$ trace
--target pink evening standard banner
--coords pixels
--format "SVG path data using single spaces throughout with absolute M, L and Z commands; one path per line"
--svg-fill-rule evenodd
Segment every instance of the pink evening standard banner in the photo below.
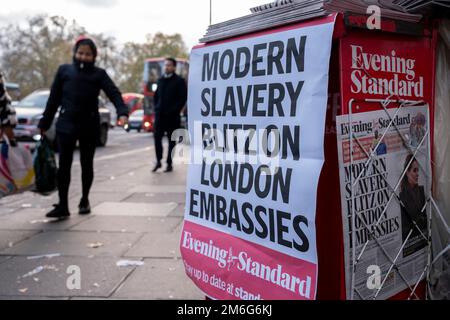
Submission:
M 210 298 L 228 300 L 312 300 L 316 298 L 317 282 L 317 258 L 315 222 L 317 187 L 324 160 L 324 142 L 325 122 L 328 94 L 328 75 L 335 15 L 244 37 L 197 47 L 191 51 L 188 101 L 189 115 L 190 159 L 187 186 L 185 222 L 180 242 L 180 248 L 188 277 Z

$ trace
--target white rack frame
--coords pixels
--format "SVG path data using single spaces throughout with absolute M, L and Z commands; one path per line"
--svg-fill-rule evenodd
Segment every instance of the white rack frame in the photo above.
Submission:
M 428 237 L 424 235 L 414 220 L 414 228 L 418 229 L 421 235 L 427 242 L 427 262 L 423 271 L 413 287 L 410 286 L 406 278 L 400 271 L 396 263 L 402 251 L 414 229 L 410 230 L 408 235 L 397 253 L 395 257 L 391 257 L 381 243 L 374 236 L 373 240 L 367 240 L 358 256 L 356 256 L 355 239 L 355 223 L 356 215 L 354 203 L 355 197 L 354 189 L 358 182 L 363 176 L 363 170 L 358 176 L 353 182 L 353 176 L 351 176 L 351 197 L 352 209 L 351 230 L 352 236 L 351 279 L 350 284 L 351 288 L 350 299 L 354 301 L 356 293 L 360 299 L 365 299 L 355 286 L 356 267 L 361 260 L 367 246 L 372 241 L 374 240 L 391 264 L 387 272 L 382 281 L 381 285 L 376 291 L 371 299 L 377 299 L 389 275 L 393 269 L 396 271 L 409 289 L 410 293 L 408 300 L 414 296 L 417 300 L 419 298 L 416 293 L 417 288 L 424 278 L 429 279 L 429 272 L 432 264 L 431 257 L 431 236 L 432 208 L 438 209 L 435 202 L 430 194 L 422 210 L 422 214 L 429 206 L 429 210 L 426 211 L 428 223 Z M 359 147 L 365 154 L 367 158 L 365 165 L 366 168 L 372 161 L 376 155 L 376 151 L 389 130 L 394 127 L 401 138 L 404 145 L 413 156 L 410 162 L 404 170 L 395 187 L 391 186 L 383 175 L 382 176 L 392 193 L 383 212 L 375 225 L 376 227 L 381 221 L 381 217 L 383 216 L 392 200 L 395 197 L 402 207 L 403 205 L 397 193 L 399 186 L 409 167 L 412 163 L 420 148 L 429 137 L 430 133 L 430 127 L 428 126 L 427 131 L 417 147 L 413 149 L 406 143 L 406 139 L 401 133 L 398 127 L 394 124 L 394 120 L 401 109 L 405 106 L 416 106 L 420 105 L 429 106 L 425 101 L 393 100 L 389 97 L 386 99 L 365 99 L 364 102 L 369 103 L 379 103 L 388 116 L 390 121 L 389 125 L 383 133 L 376 146 L 372 148 L 370 154 L 363 148 L 359 140 L 353 133 L 353 127 L 350 125 L 349 137 L 350 145 L 350 161 L 352 166 L 354 162 L 353 153 L 355 140 Z M 349 108 L 348 119 L 349 123 L 353 123 L 353 104 L 357 101 L 353 99 L 349 101 Z M 398 103 L 399 106 L 392 117 L 387 108 L 391 103 Z M 431 160 L 430 143 L 427 143 L 427 166 L 431 167 Z M 432 180 L 431 173 L 427 174 L 427 170 L 422 167 L 419 162 L 419 168 L 424 171 L 430 184 Z M 365 222 L 361 220 L 365 228 L 370 229 Z M 445 221 L 439 211 L 441 220 Z

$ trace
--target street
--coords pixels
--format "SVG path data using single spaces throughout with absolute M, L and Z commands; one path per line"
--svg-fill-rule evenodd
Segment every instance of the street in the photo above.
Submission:
M 187 166 L 175 157 L 174 172 L 151 174 L 154 161 L 153 136 L 149 134 L 127 133 L 118 127 L 110 131 L 108 145 L 104 148 L 98 148 L 95 160 L 95 178 L 90 198 L 93 213 L 88 216 L 78 216 L 78 205 L 81 195 L 81 173 L 77 151 L 74 160 L 70 193 L 70 204 L 71 218 L 61 222 L 53 222 L 45 218 L 45 214 L 58 200 L 56 192 L 47 197 L 30 192 L 6 197 L 0 200 L 0 299 L 180 299 L 204 299 L 204 295 L 195 287 L 185 273 L 179 250 L 179 241 L 183 223 Z

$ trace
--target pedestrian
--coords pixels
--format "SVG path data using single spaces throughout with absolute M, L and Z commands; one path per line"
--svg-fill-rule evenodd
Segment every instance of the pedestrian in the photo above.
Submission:
M 100 131 L 100 124 L 98 107 L 99 103 L 98 97 L 102 89 L 114 105 L 120 121 L 125 124 L 128 118 L 128 109 L 124 102 L 120 91 L 108 75 L 105 70 L 95 66 L 97 54 L 97 48 L 93 40 L 89 38 L 81 37 L 77 41 L 74 47 L 73 63 L 60 66 L 55 77 L 43 117 L 40 121 L 39 127 L 43 136 L 51 126 L 58 108 L 61 106 L 60 114 L 56 123 L 56 136 L 59 153 L 58 185 L 59 201 L 47 215 L 48 218 L 65 218 L 70 216 L 68 200 L 68 195 L 71 178 L 71 168 L 77 141 L 79 142 L 81 168 L 82 172 L 82 197 L 79 204 L 79 214 L 91 214 L 89 194 L 94 178 L 94 171 L 93 166 L 95 151 Z
M 16 126 L 17 122 L 15 109 L 11 106 L 11 100 L 6 90 L 4 78 L 0 70 L 0 141 L 3 141 L 3 134 L 7 137 L 11 146 L 14 147 L 17 145 L 14 135 L 13 128 Z
M 161 163 L 163 155 L 162 139 L 166 133 L 169 140 L 169 147 L 167 159 L 167 166 L 165 172 L 171 172 L 173 169 L 173 163 L 172 154 L 176 146 L 176 142 L 172 140 L 172 133 L 181 127 L 180 113 L 183 109 L 186 103 L 187 97 L 187 88 L 185 80 L 176 74 L 177 61 L 173 58 L 167 58 L 165 61 L 163 76 L 159 79 L 157 88 L 154 99 L 155 105 L 155 121 L 154 132 L 155 146 L 157 162 L 153 172 L 157 171 L 162 167 Z

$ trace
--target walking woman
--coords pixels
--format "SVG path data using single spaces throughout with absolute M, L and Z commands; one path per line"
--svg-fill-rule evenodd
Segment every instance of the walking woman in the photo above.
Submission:
M 128 109 L 123 100 L 119 90 L 104 70 L 95 66 L 97 54 L 97 48 L 93 40 L 88 38 L 80 38 L 76 43 L 74 49 L 73 63 L 60 66 L 55 77 L 45 111 L 39 125 L 43 136 L 51 126 L 57 111 L 61 105 L 60 113 L 56 125 L 56 135 L 59 151 L 58 185 L 59 203 L 54 205 L 54 209 L 47 214 L 47 218 L 66 218 L 70 216 L 68 201 L 68 195 L 71 176 L 71 168 L 77 141 L 79 141 L 81 167 L 82 171 L 82 197 L 79 204 L 79 214 L 90 214 L 89 193 L 94 179 L 94 156 L 97 142 L 100 132 L 100 125 L 98 105 L 98 97 L 102 89 L 116 108 L 118 117 L 122 123 L 126 123 L 128 119 Z

